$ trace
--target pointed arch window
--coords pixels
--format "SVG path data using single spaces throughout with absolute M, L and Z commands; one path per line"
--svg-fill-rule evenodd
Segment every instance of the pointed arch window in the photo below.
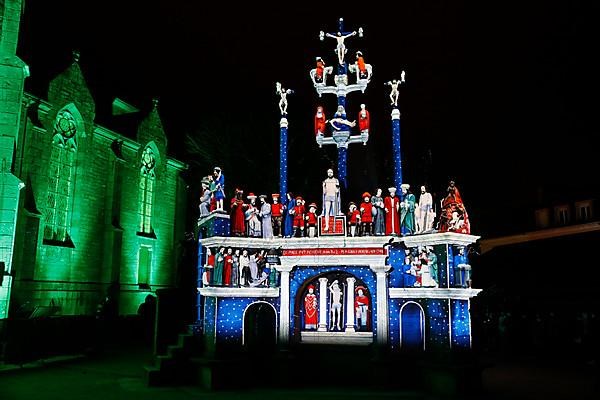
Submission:
M 154 234 L 152 226 L 152 222 L 153 204 L 155 188 L 155 177 L 156 155 L 154 150 L 149 146 L 147 146 L 142 153 L 141 162 L 141 166 L 139 186 L 139 233 L 151 236 Z
M 72 214 L 72 202 L 76 168 L 78 123 L 74 114 L 69 109 L 63 109 L 57 115 L 53 128 L 52 146 L 47 179 L 48 183 L 45 212 L 44 241 L 51 244 L 70 245 L 71 241 L 69 234 Z

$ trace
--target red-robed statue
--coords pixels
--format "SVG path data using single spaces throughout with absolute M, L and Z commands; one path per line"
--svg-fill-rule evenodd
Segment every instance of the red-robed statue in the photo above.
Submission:
M 317 314 L 318 305 L 316 296 L 314 293 L 314 285 L 309 285 L 307 294 L 304 299 L 304 314 L 305 330 L 313 330 L 317 328 L 318 321 Z
M 325 113 L 322 106 L 318 106 L 316 111 L 314 125 L 315 123 L 315 135 L 322 134 L 324 135 L 325 133 L 326 120 Z
M 386 215 L 386 235 L 399 235 L 400 233 L 399 209 L 400 199 L 396 195 L 396 187 L 391 187 L 387 190 L 389 190 L 390 195 L 384 199 L 384 208 Z
M 361 111 L 359 112 L 358 119 L 359 129 L 361 133 L 368 133 L 370 124 L 370 117 L 369 112 L 366 108 L 365 104 L 361 104 Z
M 231 202 L 231 212 L 230 216 L 231 236 L 245 236 L 245 219 L 244 212 L 247 207 L 242 198 L 243 190 L 237 188 L 235 192 L 235 196 Z
M 453 232 L 470 234 L 470 222 L 465 207 L 458 189 L 455 185 L 455 181 L 450 181 L 447 191 L 447 196 L 442 201 L 440 218 L 438 232 Z

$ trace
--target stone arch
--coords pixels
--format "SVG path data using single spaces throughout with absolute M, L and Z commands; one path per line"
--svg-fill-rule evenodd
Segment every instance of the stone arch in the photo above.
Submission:
M 425 350 L 425 314 L 422 306 L 418 303 L 414 301 L 409 301 L 401 306 L 399 313 L 399 328 L 400 348 L 403 350 Z
M 273 305 L 265 301 L 256 301 L 249 304 L 244 310 L 242 318 L 242 345 L 250 349 L 257 349 L 263 347 L 268 347 L 275 346 L 277 342 L 277 311 Z M 253 314 L 253 308 L 257 308 Z

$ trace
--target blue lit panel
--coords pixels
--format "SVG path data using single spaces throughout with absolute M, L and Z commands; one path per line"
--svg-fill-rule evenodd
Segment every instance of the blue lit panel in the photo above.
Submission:
M 428 299 L 426 302 L 425 312 L 428 317 L 428 328 L 427 332 L 428 336 L 427 341 L 427 347 L 435 349 L 446 349 L 450 347 L 449 328 L 448 300 L 444 299 Z
M 454 258 L 455 252 L 453 246 L 449 245 L 447 245 L 448 253 L 448 266 L 447 270 L 449 283 L 449 287 L 454 287 L 455 283 L 454 274 Z
M 205 338 L 209 341 L 214 339 L 215 335 L 216 297 L 204 297 L 204 317 L 203 321 Z
M 389 274 L 389 287 L 403 287 L 404 277 L 403 271 L 403 267 L 405 255 L 405 250 L 401 249 L 389 247 L 389 259 L 388 263 L 392 266 L 392 270 Z
M 236 298 L 224 297 L 226 298 L 219 298 L 217 311 L 218 315 L 217 328 L 217 343 L 220 344 L 242 345 L 243 324 L 244 312 L 249 305 L 256 302 L 265 302 L 274 306 L 276 314 L 276 320 L 279 321 L 279 298 L 273 298 L 240 297 Z
M 466 300 L 451 300 L 452 320 L 452 346 L 458 348 L 471 348 L 470 325 L 469 302 Z
M 434 251 L 436 254 L 438 263 L 439 285 L 440 288 L 448 288 L 447 280 L 448 278 L 447 249 L 450 246 L 444 244 L 440 245 L 434 245 Z

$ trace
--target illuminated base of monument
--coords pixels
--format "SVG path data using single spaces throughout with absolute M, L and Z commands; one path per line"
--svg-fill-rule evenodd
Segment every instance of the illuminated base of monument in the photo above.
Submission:
M 470 279 L 459 256 L 465 247 L 477 240 L 476 236 L 453 233 L 433 233 L 401 237 L 384 236 L 356 237 L 276 238 L 214 237 L 200 239 L 199 274 L 203 273 L 208 247 L 214 255 L 219 248 L 248 250 L 251 257 L 263 250 L 269 260 L 264 271 L 277 270 L 264 277 L 258 287 L 241 280 L 242 270 L 236 282 L 224 279 L 217 284 L 211 283 L 198 289 L 198 324 L 205 339 L 219 347 L 242 348 L 254 343 L 269 341 L 284 347 L 288 344 L 324 344 L 365 345 L 374 344 L 396 350 L 439 350 L 471 347 L 470 299 L 482 290 L 470 288 Z M 425 255 L 428 249 L 430 260 L 438 259 L 428 272 L 422 259 L 416 264 L 415 254 Z M 439 287 L 426 287 L 425 275 Z

